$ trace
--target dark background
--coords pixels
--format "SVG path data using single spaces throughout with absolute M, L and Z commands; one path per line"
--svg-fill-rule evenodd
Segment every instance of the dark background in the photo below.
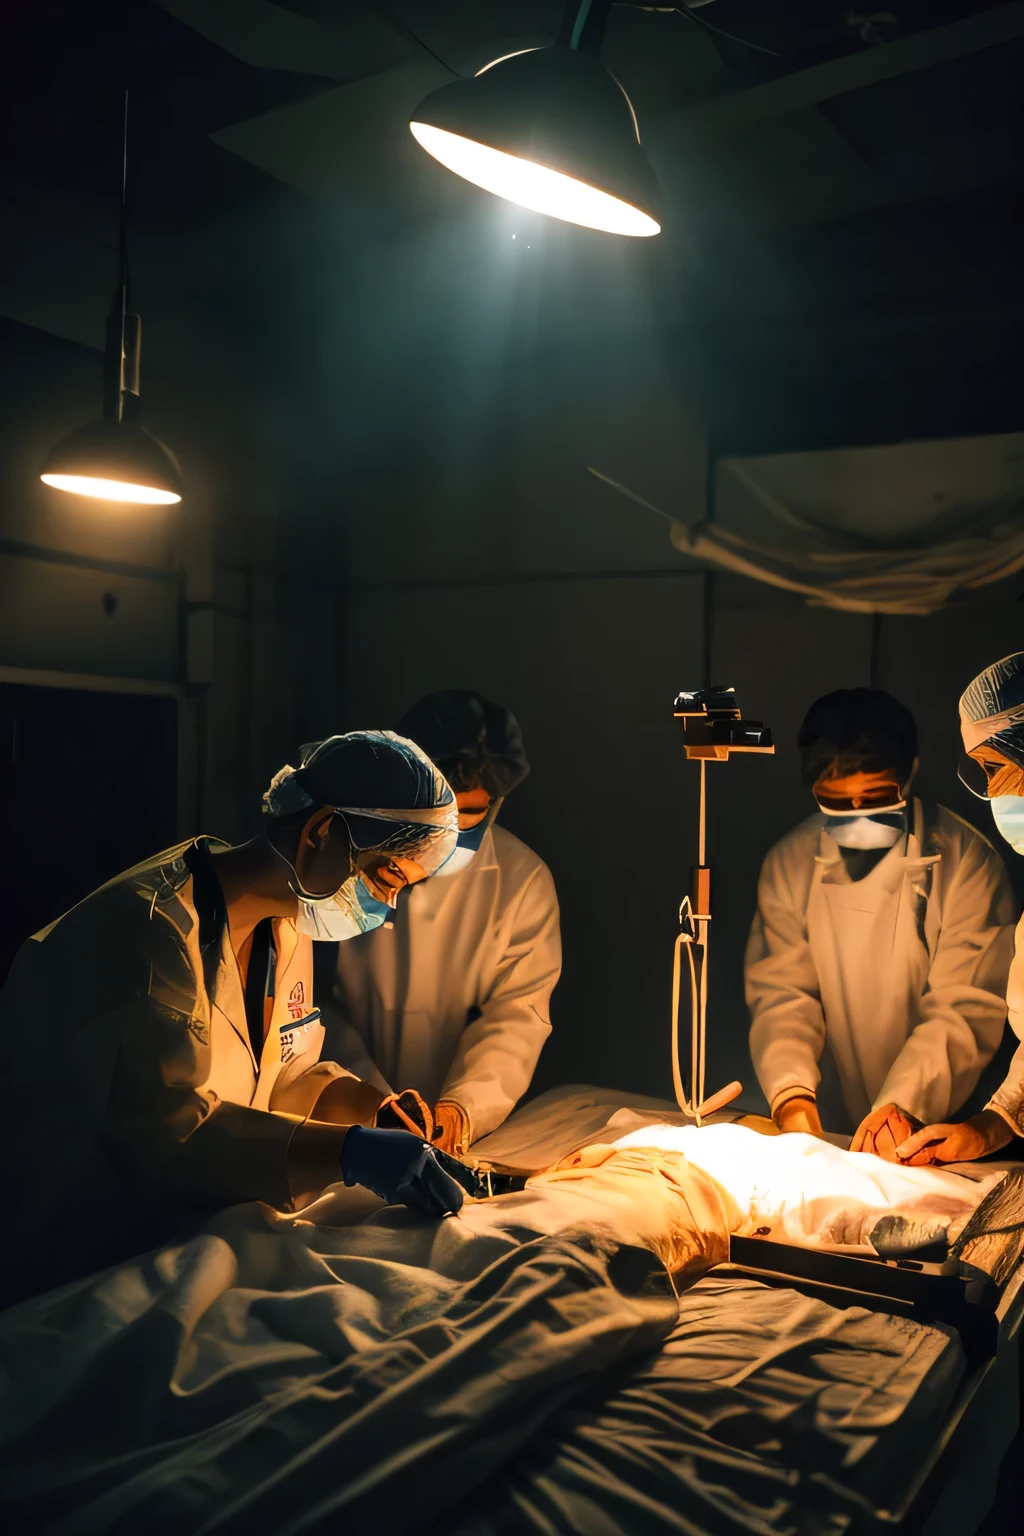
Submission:
M 669 546 L 667 523 L 586 475 L 592 464 L 683 521 L 736 516 L 729 461 L 883 446 L 884 503 L 835 459 L 821 516 L 872 538 L 928 537 L 928 488 L 948 483 L 950 442 L 980 438 L 958 493 L 964 517 L 999 484 L 1020 489 L 1022 411 L 1021 30 L 1016 6 L 907 5 L 865 38 L 847 6 L 720 0 L 689 16 L 614 9 L 604 58 L 630 92 L 667 201 L 663 235 L 634 243 L 539 220 L 456 181 L 418 151 L 404 124 L 423 94 L 511 49 L 551 39 L 561 7 L 546 0 L 370 4 L 317 0 L 240 7 L 215 0 L 82 4 L 43 0 L 5 20 L 0 265 L 0 682 L 40 701 L 50 739 L 81 741 L 78 753 L 43 752 L 32 803 L 78 802 L 126 764 L 99 816 L 62 816 L 41 881 L 22 803 L 7 796 L 0 825 L 11 941 L 133 858 L 194 831 L 239 837 L 256 823 L 260 790 L 301 741 L 344 727 L 385 725 L 427 688 L 475 686 L 517 710 L 535 768 L 504 816 L 551 864 L 562 897 L 566 964 L 537 1086 L 582 1079 L 668 1095 L 668 1006 L 674 915 L 695 850 L 696 772 L 681 761 L 672 696 L 712 672 L 776 732 L 778 756 L 714 770 L 709 853 L 715 872 L 712 1083 L 749 1072 L 739 966 L 763 851 L 811 807 L 799 783 L 794 737 L 805 708 L 821 691 L 875 681 L 903 698 L 920 719 L 923 789 L 985 824 L 955 781 L 957 696 L 978 667 L 1024 645 L 1019 578 L 964 599 L 930 620 L 831 614 L 738 578 L 708 575 Z M 122 86 L 131 82 L 130 222 L 133 296 L 144 318 L 143 396 L 147 422 L 182 458 L 189 493 L 173 513 L 71 505 L 36 481 L 40 459 L 63 432 L 98 413 L 103 322 L 114 280 Z
M 2 830 L 4 854 L 0 867 L 0 974 L 5 975 L 20 942 L 112 876 L 175 841 L 177 818 L 176 708 L 172 698 L 0 684 L 0 797 L 5 808 Z

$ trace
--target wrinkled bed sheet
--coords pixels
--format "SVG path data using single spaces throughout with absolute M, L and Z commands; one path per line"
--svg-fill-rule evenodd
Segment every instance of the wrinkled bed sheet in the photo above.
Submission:
M 701 1128 L 658 1125 L 635 1129 L 614 1142 L 616 1149 L 644 1147 L 684 1155 L 691 1170 L 700 1169 L 721 1192 L 727 1208 L 730 1231 L 744 1236 L 758 1231 L 775 1239 L 806 1245 L 825 1244 L 871 1251 L 870 1234 L 883 1212 L 901 1213 L 912 1221 L 930 1217 L 953 1241 L 985 1196 L 1005 1177 L 1001 1171 L 976 1181 L 937 1168 L 910 1168 L 888 1163 L 873 1155 L 843 1151 L 813 1136 L 795 1133 L 770 1138 L 738 1125 L 720 1124 Z
M 645 1147 L 685 1156 L 690 1173 L 699 1168 L 713 1181 L 723 1200 L 730 1232 L 745 1235 L 759 1231 L 776 1239 L 806 1245 L 831 1245 L 870 1251 L 869 1234 L 883 1212 L 897 1211 L 916 1221 L 928 1216 L 953 1239 L 980 1203 L 1005 1175 L 1000 1171 L 978 1180 L 932 1168 L 902 1168 L 870 1155 L 852 1153 L 806 1135 L 768 1136 L 723 1120 L 698 1130 L 662 1101 L 615 1095 L 608 1091 L 575 1087 L 550 1091 L 512 1116 L 501 1129 L 473 1147 L 474 1155 L 501 1165 L 534 1168 L 542 1152 L 549 1164 L 571 1162 L 577 1153 L 593 1162 L 595 1142 L 620 1149 Z
M 875 1528 L 874 1513 L 894 1488 L 902 1489 L 934 1440 L 964 1371 L 960 1340 L 944 1329 L 854 1308 L 841 1310 L 792 1291 L 708 1276 L 681 1297 L 679 1322 L 664 1346 L 624 1370 L 613 1370 L 559 1409 L 508 1467 L 488 1480 L 443 1527 L 444 1536 L 665 1536 L 848 1536 Z
M 653 1350 L 677 1322 L 677 1302 L 664 1270 L 648 1250 L 660 1251 L 680 1274 L 697 1276 L 726 1252 L 725 1218 L 710 1181 L 680 1179 L 658 1173 L 658 1156 L 626 1151 L 588 1175 L 575 1171 L 437 1223 L 391 1208 L 352 1228 L 328 1224 L 344 1212 L 329 1195 L 298 1219 L 252 1204 L 226 1211 L 194 1239 L 13 1308 L 0 1317 L 0 1526 L 6 1531 L 85 1533 L 301 1532 L 334 1529 L 421 1530 L 499 1465 L 572 1393 L 627 1357 Z
M 672 1102 L 585 1085 L 569 1085 L 547 1091 L 516 1111 L 494 1132 L 473 1144 L 472 1156 L 497 1165 L 529 1171 L 548 1170 L 568 1154 L 594 1142 L 610 1143 L 639 1125 L 661 1123 L 683 1126 L 687 1121 Z
M 910 1424 L 917 1406 L 912 1388 L 935 1371 L 940 1387 L 955 1376 L 950 1342 L 942 1330 L 808 1302 L 789 1291 L 737 1290 L 700 1277 L 727 1254 L 731 1196 L 677 1149 L 604 1146 L 570 1166 L 535 1177 L 524 1192 L 465 1207 L 461 1217 L 435 1223 L 394 1208 L 351 1226 L 347 1191 L 331 1192 L 297 1218 L 249 1204 L 223 1213 L 193 1239 L 21 1305 L 0 1316 L 0 1528 L 65 1536 L 332 1531 L 427 1531 L 492 1478 L 498 1530 L 637 1532 L 649 1507 L 652 1530 L 832 1532 L 830 1525 L 785 1524 L 785 1509 L 806 1511 L 805 1466 L 857 1473 L 885 1461 L 886 1423 Z M 578 1116 L 563 1144 L 627 1135 L 655 1111 L 591 1104 L 582 1136 Z M 684 1495 L 697 1510 L 729 1506 L 721 1522 L 686 1524 L 678 1502 Z M 594 1523 L 585 1500 L 593 1494 L 609 1523 Z M 653 1254 L 674 1273 L 683 1311 Z M 597 1463 L 612 1482 L 593 1484 Z

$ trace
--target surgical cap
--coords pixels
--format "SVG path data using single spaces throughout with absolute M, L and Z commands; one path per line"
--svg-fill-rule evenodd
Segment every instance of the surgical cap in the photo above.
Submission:
M 798 744 L 802 755 L 805 782 L 814 783 L 832 762 L 841 763 L 846 771 L 890 768 L 896 770 L 902 779 L 909 777 L 917 754 L 917 733 L 914 719 L 909 710 L 890 694 L 877 688 L 841 689 L 822 697 L 811 706 L 800 729 Z
M 991 742 L 1006 758 L 1024 768 L 1024 651 L 1011 655 L 993 664 L 975 678 L 962 695 L 959 706 L 961 726 L 965 749 L 970 752 L 985 742 Z
M 519 725 L 511 711 L 488 701 L 475 692 L 467 690 L 447 690 L 428 695 L 410 708 L 398 722 L 398 731 L 415 742 L 457 782 L 468 778 L 478 780 L 495 799 L 505 796 L 528 776 L 529 768 Z
M 278 772 L 263 797 L 264 814 L 277 819 L 321 807 L 330 807 L 343 816 L 354 848 L 373 849 L 417 860 L 429 874 L 440 868 L 454 850 L 458 833 L 458 815 L 454 794 L 436 766 L 415 743 L 389 731 L 362 731 L 336 736 L 303 747 L 299 768 L 287 765 Z

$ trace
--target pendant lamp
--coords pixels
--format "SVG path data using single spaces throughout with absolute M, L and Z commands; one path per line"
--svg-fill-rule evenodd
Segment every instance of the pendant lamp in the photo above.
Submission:
M 103 418 L 70 432 L 49 454 L 39 475 L 43 482 L 59 490 L 105 500 L 141 504 L 173 504 L 181 501 L 181 471 L 173 454 L 140 424 L 141 323 L 138 315 L 129 312 L 129 280 L 126 233 L 126 195 L 128 96 L 125 92 L 120 220 L 119 281 L 106 327 Z
M 496 60 L 470 79 L 458 79 L 427 96 L 410 119 L 410 130 L 421 146 L 446 168 L 490 192 L 531 210 L 608 233 L 642 237 L 660 233 L 660 198 L 656 177 L 641 147 L 635 114 L 626 92 L 600 62 L 600 51 L 612 0 L 571 0 L 557 45 L 527 50 Z

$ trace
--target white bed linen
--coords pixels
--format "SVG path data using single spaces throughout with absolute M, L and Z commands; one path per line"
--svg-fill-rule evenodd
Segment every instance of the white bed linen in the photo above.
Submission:
M 824 1141 L 804 1135 L 766 1136 L 729 1122 L 727 1115 L 698 1130 L 667 1102 L 576 1085 L 546 1093 L 514 1114 L 501 1129 L 474 1145 L 473 1155 L 485 1161 L 527 1169 L 550 1166 L 590 1144 L 603 1143 L 622 1148 L 646 1146 L 678 1151 L 713 1179 L 731 1203 L 730 1230 L 745 1235 L 767 1227 L 773 1239 L 813 1245 L 825 1244 L 869 1250 L 868 1235 L 881 1214 L 892 1209 L 916 1219 L 928 1216 L 953 1236 L 1003 1175 L 1001 1168 L 979 1179 L 941 1170 L 901 1168 L 868 1154 L 852 1154 Z
M 76 1536 L 192 1536 L 200 1532 L 419 1531 L 499 1464 L 581 1383 L 636 1352 L 653 1348 L 676 1322 L 677 1302 L 659 1262 L 632 1242 L 658 1238 L 642 1212 L 618 1205 L 604 1224 L 571 1180 L 465 1209 L 461 1217 L 436 1222 L 391 1208 L 354 1227 L 330 1227 L 249 1204 L 226 1211 L 183 1247 L 165 1249 L 0 1314 L 0 1529 Z M 322 1221 L 332 1213 L 329 1196 L 316 1212 Z M 614 1231 L 617 1218 L 628 1230 L 630 1246 Z
M 710 1275 L 681 1296 L 679 1324 L 658 1351 L 600 1379 L 558 1410 L 508 1467 L 497 1473 L 444 1526 L 444 1536 L 681 1536 L 841 1536 L 892 1529 L 874 1510 L 893 1506 L 927 1456 L 952 1402 L 965 1365 L 960 1341 L 945 1329 L 858 1308 L 840 1309 L 789 1290 Z
M 701 1128 L 654 1125 L 635 1129 L 614 1141 L 617 1148 L 652 1147 L 684 1154 L 691 1165 L 701 1169 L 731 1196 L 740 1223 L 729 1228 L 741 1236 L 759 1232 L 776 1240 L 870 1249 L 869 1235 L 882 1214 L 893 1211 L 915 1219 L 930 1218 L 936 1228 L 946 1228 L 952 1240 L 988 1192 L 1005 1177 L 1000 1171 L 980 1181 L 932 1168 L 907 1168 L 884 1161 L 875 1155 L 844 1151 L 801 1132 L 769 1137 L 738 1125 L 712 1125 Z
M 642 1248 L 678 1256 L 698 1209 L 706 1243 L 692 1245 L 682 1271 L 693 1279 L 721 1246 L 726 1219 L 708 1178 L 686 1180 L 684 1159 L 675 1152 L 675 1164 L 639 1198 L 608 1190 L 608 1164 L 599 1165 L 592 1180 L 575 1168 L 439 1224 L 400 1210 L 384 1210 L 358 1226 L 339 1226 L 348 1196 L 330 1193 L 298 1219 L 252 1204 L 226 1211 L 192 1239 L 0 1314 L 0 1524 L 5 1532 L 46 1531 L 58 1536 L 188 1536 L 376 1529 L 377 1533 L 425 1531 L 506 1461 L 588 1382 L 656 1349 L 679 1315 L 661 1268 Z M 602 1105 L 590 1094 L 587 1130 L 561 1105 L 561 1140 L 580 1144 L 637 1129 L 637 1116 L 665 1120 L 658 1108 Z M 636 1148 L 616 1153 L 634 1181 L 643 1170 Z M 754 1137 L 759 1156 L 773 1140 Z

